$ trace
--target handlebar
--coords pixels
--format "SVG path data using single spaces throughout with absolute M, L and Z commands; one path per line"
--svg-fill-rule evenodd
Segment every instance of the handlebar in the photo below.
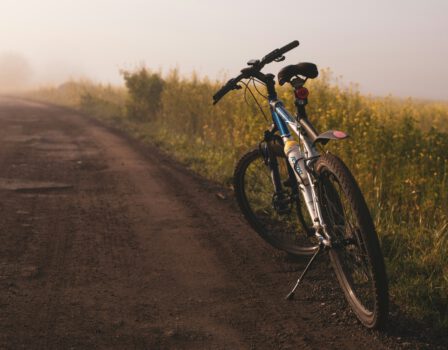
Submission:
M 243 79 L 249 78 L 261 70 L 265 65 L 270 63 L 277 59 L 282 58 L 285 53 L 293 49 L 299 45 L 299 41 L 295 40 L 290 43 L 278 49 L 272 51 L 263 57 L 261 61 L 259 60 L 250 61 L 249 63 L 250 67 L 244 68 L 238 76 L 229 80 L 224 86 L 213 95 L 213 104 L 215 104 L 225 95 L 232 90 L 241 89 L 241 86 L 238 85 L 238 82 Z

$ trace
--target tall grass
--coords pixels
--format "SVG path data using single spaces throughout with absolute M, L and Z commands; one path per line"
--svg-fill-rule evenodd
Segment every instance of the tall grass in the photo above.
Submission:
M 328 148 L 343 158 L 355 175 L 370 207 L 381 239 L 390 279 L 392 301 L 414 317 L 426 319 L 443 328 L 448 328 L 448 147 L 448 104 L 388 98 L 375 98 L 363 96 L 354 88 L 342 88 L 334 84 L 330 72 L 323 72 L 320 78 L 308 84 L 310 94 L 308 111 L 310 118 L 320 131 L 334 128 L 348 132 L 351 136 L 348 141 L 332 143 Z M 246 105 L 242 91 L 231 93 L 213 108 L 210 98 L 222 83 L 195 76 L 181 77 L 175 69 L 162 79 L 159 75 L 142 70 L 124 73 L 127 89 L 82 82 L 70 82 L 58 88 L 41 89 L 32 93 L 33 97 L 77 108 L 127 130 L 138 137 L 155 142 L 202 175 L 229 186 L 235 161 L 249 148 L 258 144 L 271 122 L 264 119 L 254 103 Z M 279 95 L 292 110 L 293 104 L 291 91 L 287 88 L 280 88 Z

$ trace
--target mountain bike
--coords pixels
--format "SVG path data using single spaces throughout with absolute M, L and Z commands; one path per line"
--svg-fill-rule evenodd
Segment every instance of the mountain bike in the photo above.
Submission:
M 237 164 L 234 173 L 234 190 L 237 201 L 244 216 L 255 231 L 272 246 L 295 255 L 312 256 L 286 299 L 292 299 L 297 288 L 318 255 L 328 251 L 333 268 L 346 299 L 360 322 L 368 328 L 379 328 L 384 326 L 388 315 L 388 282 L 379 241 L 368 207 L 356 181 L 348 168 L 340 158 L 327 151 L 319 152 L 330 140 L 342 140 L 348 137 L 347 133 L 336 130 L 330 130 L 319 134 L 307 116 L 306 109 L 309 92 L 304 86 L 307 80 L 319 76 L 316 64 L 306 62 L 287 66 L 280 70 L 277 76 L 280 85 L 290 84 L 294 91 L 296 115 L 290 114 L 277 96 L 274 75 L 261 73 L 264 66 L 272 62 L 282 62 L 285 58 L 284 54 L 299 45 L 299 41 L 294 41 L 279 49 L 275 49 L 260 60 L 250 60 L 237 77 L 230 79 L 213 97 L 214 105 L 230 91 L 240 89 L 244 86 L 252 93 L 248 84 L 252 83 L 259 93 L 256 83 L 264 85 L 267 92 L 267 99 L 272 119 L 272 126 L 265 132 L 259 146 L 243 155 Z

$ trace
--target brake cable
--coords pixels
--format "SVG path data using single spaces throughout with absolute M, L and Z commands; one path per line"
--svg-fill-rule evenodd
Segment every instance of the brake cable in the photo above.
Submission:
M 255 84 L 255 80 L 256 79 L 252 78 L 250 80 L 249 78 L 249 83 L 243 82 L 245 81 L 240 81 L 245 87 L 244 98 L 247 105 L 249 105 L 249 103 L 247 99 L 247 90 L 250 93 L 256 104 L 263 116 L 266 121 L 267 123 L 268 121 L 268 119 L 261 105 L 260 104 L 252 91 L 249 86 L 250 82 L 251 81 L 252 81 L 256 90 L 262 97 L 267 98 L 267 97 L 260 93 Z
M 268 97 L 260 92 L 257 87 L 255 83 L 263 84 L 263 82 L 255 78 L 252 78 L 253 85 L 255 89 L 258 93 L 261 96 L 266 99 L 268 99 Z

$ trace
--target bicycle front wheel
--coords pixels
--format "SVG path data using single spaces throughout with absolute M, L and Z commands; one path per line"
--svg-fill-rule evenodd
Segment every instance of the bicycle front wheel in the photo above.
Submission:
M 268 243 L 277 248 L 296 255 L 310 255 L 318 248 L 314 237 L 309 237 L 304 216 L 299 195 L 293 191 L 292 181 L 296 181 L 288 170 L 288 165 L 286 157 L 277 156 L 278 169 L 283 189 L 281 195 L 283 199 L 282 203 L 285 207 L 280 210 L 275 206 L 281 194 L 275 192 L 271 174 L 272 168 L 266 164 L 265 160 L 259 149 L 254 149 L 243 156 L 236 166 L 234 174 L 234 188 L 236 199 L 243 214 L 254 230 Z
M 379 328 L 385 325 L 388 312 L 388 285 L 384 262 L 378 238 L 369 211 L 362 194 L 354 178 L 343 162 L 334 155 L 327 154 L 320 157 L 315 168 L 319 178 L 319 193 L 321 201 L 322 214 L 332 239 L 333 246 L 329 253 L 337 278 L 352 309 L 362 324 L 368 328 Z

